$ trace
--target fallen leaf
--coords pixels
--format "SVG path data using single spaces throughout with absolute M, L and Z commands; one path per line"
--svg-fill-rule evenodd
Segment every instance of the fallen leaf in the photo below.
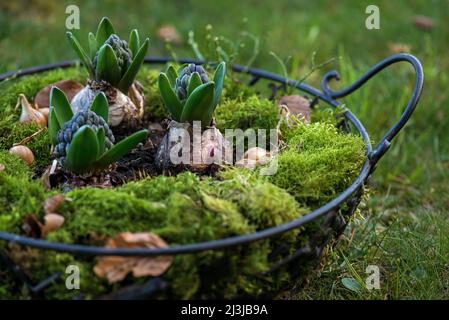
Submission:
M 121 282 L 131 271 L 134 277 L 155 276 L 159 276 L 166 272 L 172 262 L 172 256 L 144 257 L 127 257 L 107 256 L 105 257 L 99 257 L 95 266 L 94 271 L 97 276 L 101 278 L 107 278 L 109 283 Z M 166 242 L 154 233 L 145 232 L 139 233 L 134 233 L 124 232 L 108 240 L 105 247 L 108 248 L 163 248 L 168 246 Z
M 57 195 L 51 197 L 46 200 L 44 204 L 44 210 L 46 215 L 52 214 L 57 212 L 57 211 L 61 205 L 65 200 L 65 196 L 61 194 L 57 194 Z
M 430 31 L 434 26 L 434 22 L 432 18 L 426 16 L 420 15 L 413 17 L 413 21 L 415 25 L 415 26 L 421 29 L 426 31 Z
M 52 87 L 55 86 L 65 93 L 69 101 L 73 100 L 71 99 L 84 87 L 79 83 L 72 80 L 62 80 L 55 83 L 48 85 L 39 91 L 36 95 L 34 99 L 34 103 L 40 108 L 44 108 L 49 107 L 49 98 L 50 92 Z
M 5 165 L 1 164 L 0 165 L 0 172 L 4 171 L 6 169 Z
M 407 44 L 401 43 L 394 43 L 390 42 L 388 45 L 389 49 L 393 54 L 402 53 L 410 53 L 411 51 L 411 46 Z
M 162 25 L 157 31 L 157 35 L 161 40 L 169 42 L 177 45 L 182 44 L 182 38 L 176 28 L 172 25 Z
M 288 108 L 291 114 L 295 115 L 299 115 L 303 117 L 305 123 L 310 123 L 311 116 L 310 101 L 307 99 L 299 95 L 291 95 L 289 96 L 285 96 L 281 97 L 279 101 L 279 105 L 286 105 Z

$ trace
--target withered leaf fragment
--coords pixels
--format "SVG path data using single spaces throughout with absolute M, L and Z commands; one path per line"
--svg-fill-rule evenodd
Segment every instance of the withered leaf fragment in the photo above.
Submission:
M 121 282 L 131 271 L 134 277 L 159 276 L 166 272 L 172 262 L 172 256 L 144 257 L 127 257 L 107 256 L 105 257 L 99 257 L 93 271 L 98 277 L 107 279 L 109 283 Z M 105 247 L 108 248 L 162 248 L 167 247 L 167 243 L 156 234 L 149 232 L 136 233 L 124 232 L 108 240 Z

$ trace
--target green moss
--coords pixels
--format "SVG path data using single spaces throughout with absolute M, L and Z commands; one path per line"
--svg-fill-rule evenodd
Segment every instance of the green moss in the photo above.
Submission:
M 340 133 L 334 126 L 324 123 L 314 123 L 306 126 L 300 123 L 284 135 L 288 148 L 278 156 L 278 168 L 277 173 L 269 178 L 271 182 L 295 196 L 297 201 L 313 207 L 319 206 L 330 200 L 349 186 L 358 174 L 364 161 L 365 147 L 361 138 L 354 135 Z
M 13 175 L 17 177 L 29 177 L 31 173 L 30 167 L 27 166 L 23 161 L 19 161 L 17 157 L 16 156 L 11 154 L 6 150 L 1 150 L 0 148 L 0 164 L 3 164 L 5 168 L 4 171 L 0 172 L 0 174 L 4 174 Z
M 320 105 L 316 105 L 311 114 L 311 122 L 319 122 L 324 123 L 335 124 L 336 122 L 336 113 L 334 108 L 328 106 Z
M 69 199 L 58 211 L 65 216 L 66 221 L 63 227 L 50 235 L 49 240 L 54 241 L 92 243 L 104 241 L 107 237 L 126 231 L 134 232 L 143 231 L 153 231 L 171 244 L 207 241 L 255 231 L 257 226 L 252 225 L 238 211 L 238 204 L 210 195 L 210 181 L 200 181 L 198 177 L 191 173 L 185 173 L 175 177 L 158 177 L 128 184 L 118 190 L 106 190 L 87 188 L 73 191 L 66 195 Z M 203 294 L 219 296 L 224 293 L 230 296 L 248 289 L 245 281 L 235 277 L 235 274 L 240 274 L 242 278 L 251 276 L 254 272 L 268 270 L 267 258 L 269 251 L 268 243 L 252 245 L 221 251 L 205 252 L 197 255 L 176 257 L 175 261 L 165 277 L 172 282 L 172 295 L 181 298 L 197 297 Z M 53 263 L 58 254 L 51 259 L 45 258 L 60 269 L 69 263 L 83 265 L 86 270 L 85 275 L 92 278 L 92 283 L 96 283 L 95 290 L 89 287 L 90 294 L 99 294 L 112 289 L 104 281 L 96 279 L 92 271 L 93 263 L 90 259 L 71 262 L 61 258 L 61 263 Z M 222 275 L 220 282 L 208 280 L 212 266 L 214 270 Z M 57 290 L 54 294 L 57 298 L 65 297 L 64 289 L 60 285 L 61 296 Z M 189 274 L 188 279 L 179 276 L 179 274 Z M 46 266 L 41 266 L 41 270 L 47 270 Z M 253 285 L 259 291 L 260 286 Z M 157 197 L 158 201 L 150 200 Z
M 42 210 L 42 204 L 45 198 L 43 186 L 40 182 L 30 180 L 29 175 L 30 171 L 21 161 L 10 155 L 6 151 L 0 150 L 0 163 L 5 164 L 5 170 L 0 173 L 0 230 L 21 233 L 21 226 L 25 216 L 33 213 L 38 215 Z
M 13 122 L 11 125 L 1 125 L 7 122 L 0 120 L 0 149 L 8 150 L 15 144 L 32 135 L 41 129 L 38 125 L 33 123 L 27 124 L 21 124 L 17 122 Z M 51 143 L 49 135 L 46 129 L 44 130 L 32 138 L 26 145 L 33 152 L 35 161 L 33 163 L 32 168 L 41 167 L 49 165 L 51 157 Z M 5 119 L 11 120 L 11 115 Z
M 307 212 L 307 208 L 300 208 L 298 204 L 293 197 L 284 190 L 270 183 L 263 177 L 259 177 L 247 170 L 243 169 L 230 169 L 221 174 L 222 180 L 211 180 L 208 185 L 209 192 L 222 199 L 227 199 L 236 203 L 241 211 L 250 222 L 262 229 L 272 227 L 294 219 Z
M 251 128 L 254 129 L 267 129 L 267 130 L 276 128 L 279 116 L 279 109 L 275 103 L 267 99 L 261 98 L 255 95 L 253 95 L 242 99 L 224 99 L 219 105 L 216 110 L 215 116 L 218 128 L 223 131 L 227 128 L 238 128 L 244 130 Z
M 244 83 L 234 79 L 228 74 L 225 78 L 224 86 L 223 87 L 222 96 L 223 100 L 240 100 L 242 101 L 256 94 L 256 92 L 253 87 L 249 87 Z

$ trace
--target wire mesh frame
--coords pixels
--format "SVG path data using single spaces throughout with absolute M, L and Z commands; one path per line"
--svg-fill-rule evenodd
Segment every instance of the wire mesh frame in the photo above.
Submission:
M 359 174 L 349 187 L 332 200 L 321 207 L 299 218 L 275 227 L 266 229 L 249 234 L 231 237 L 212 241 L 172 246 L 165 248 L 147 249 L 143 248 L 131 249 L 122 248 L 112 249 L 86 245 L 55 243 L 40 239 L 36 239 L 0 231 L 0 240 L 40 249 L 83 255 L 108 256 L 147 256 L 174 255 L 192 253 L 208 250 L 217 250 L 265 239 L 276 236 L 311 223 L 324 216 L 323 228 L 321 234 L 312 237 L 308 245 L 299 249 L 294 253 L 280 260 L 273 266 L 272 271 L 281 266 L 308 255 L 310 260 L 319 260 L 324 247 L 343 232 L 349 218 L 358 206 L 363 192 L 363 187 L 375 168 L 376 164 L 389 148 L 392 140 L 404 126 L 417 106 L 423 87 L 424 76 L 422 66 L 418 59 L 408 54 L 397 54 L 383 60 L 371 68 L 355 82 L 346 88 L 339 91 L 334 91 L 329 88 L 329 82 L 333 79 L 340 80 L 338 73 L 334 70 L 325 74 L 321 83 L 321 91 L 306 84 L 258 69 L 249 68 L 238 65 L 232 65 L 233 71 L 247 74 L 253 77 L 247 85 L 253 85 L 261 79 L 273 81 L 285 86 L 290 86 L 308 94 L 334 108 L 342 105 L 338 100 L 350 94 L 362 86 L 375 75 L 389 66 L 399 62 L 407 62 L 413 66 L 415 73 L 415 81 L 412 95 L 398 121 L 388 131 L 374 149 L 371 143 L 369 136 L 364 126 L 352 112 L 345 108 L 342 112 L 344 119 L 350 123 L 361 136 L 365 143 L 366 149 L 366 159 Z M 66 68 L 76 65 L 77 61 L 68 61 L 59 63 L 25 69 L 0 75 L 0 83 L 5 80 L 39 73 L 59 68 Z M 15 266 L 11 267 L 12 263 L 5 254 L 0 254 L 0 260 L 3 264 L 12 268 L 12 272 L 23 282 L 37 294 L 55 279 L 47 279 L 36 285 Z M 145 64 L 164 64 L 173 60 L 165 57 L 146 57 Z M 166 287 L 154 278 L 148 284 L 150 291 L 154 291 L 155 283 L 157 288 Z M 177 62 L 202 64 L 202 61 L 190 59 L 181 59 Z M 346 209 L 341 209 L 346 203 Z

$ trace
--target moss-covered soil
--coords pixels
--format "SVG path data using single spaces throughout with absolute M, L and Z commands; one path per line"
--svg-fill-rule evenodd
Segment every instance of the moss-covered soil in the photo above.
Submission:
M 313 112 L 311 125 L 299 123 L 289 128 L 282 127 L 283 147 L 278 157 L 278 172 L 271 176 L 263 176 L 257 171 L 225 167 L 213 176 L 195 174 L 187 171 L 169 177 L 154 171 L 151 165 L 154 147 L 143 144 L 130 155 L 121 160 L 110 174 L 113 178 L 112 187 L 102 188 L 90 186 L 65 190 L 62 183 L 49 191 L 44 188 L 41 173 L 52 161 L 48 134 L 43 132 L 32 139 L 27 145 L 34 153 L 36 161 L 30 168 L 7 152 L 11 146 L 37 131 L 37 126 L 18 124 L 19 110 L 14 110 L 18 94 L 24 93 L 30 101 L 43 86 L 64 79 L 70 79 L 85 82 L 86 74 L 80 68 L 70 68 L 0 83 L 0 164 L 4 165 L 4 170 L 0 172 L 0 230 L 24 235 L 23 222 L 28 215 L 33 214 L 40 218 L 44 215 L 43 202 L 52 195 L 66 191 L 66 200 L 57 211 L 66 219 L 60 230 L 49 233 L 46 240 L 59 242 L 103 245 L 108 238 L 123 232 L 154 232 L 171 245 L 198 242 L 245 234 L 290 221 L 324 204 L 346 188 L 357 175 L 364 160 L 364 144 L 358 136 L 342 133 L 335 127 L 333 113 L 323 108 Z M 162 277 L 170 281 L 170 287 L 163 297 L 190 298 L 231 297 L 244 295 L 259 296 L 279 290 L 294 280 L 288 268 L 282 268 L 272 273 L 265 273 L 280 257 L 273 253 L 282 244 L 284 256 L 307 240 L 308 230 L 295 230 L 275 238 L 224 250 L 175 257 L 171 266 Z M 62 280 L 45 290 L 45 298 L 97 297 L 128 285 L 147 282 L 148 278 L 135 278 L 129 276 L 119 284 L 109 285 L 106 280 L 96 277 L 93 271 L 95 259 L 13 246 L 0 241 L 0 246 L 37 282 L 57 272 L 64 272 L 68 265 L 75 264 L 80 268 L 81 290 L 67 290 Z M 216 121 L 218 129 L 233 128 L 275 129 L 279 119 L 279 110 L 275 102 L 238 83 L 228 81 L 225 86 L 223 99 L 216 111 Z M 157 139 L 150 143 L 156 146 L 158 137 L 163 135 L 165 113 L 158 92 L 156 80 L 159 71 L 144 67 L 138 78 L 145 90 L 147 118 L 141 126 L 146 127 L 153 123 L 162 124 L 162 132 L 153 129 L 150 139 Z M 9 273 L 0 268 L 0 298 L 24 298 L 29 296 L 29 292 L 16 283 Z M 130 175 L 129 166 L 138 168 Z

